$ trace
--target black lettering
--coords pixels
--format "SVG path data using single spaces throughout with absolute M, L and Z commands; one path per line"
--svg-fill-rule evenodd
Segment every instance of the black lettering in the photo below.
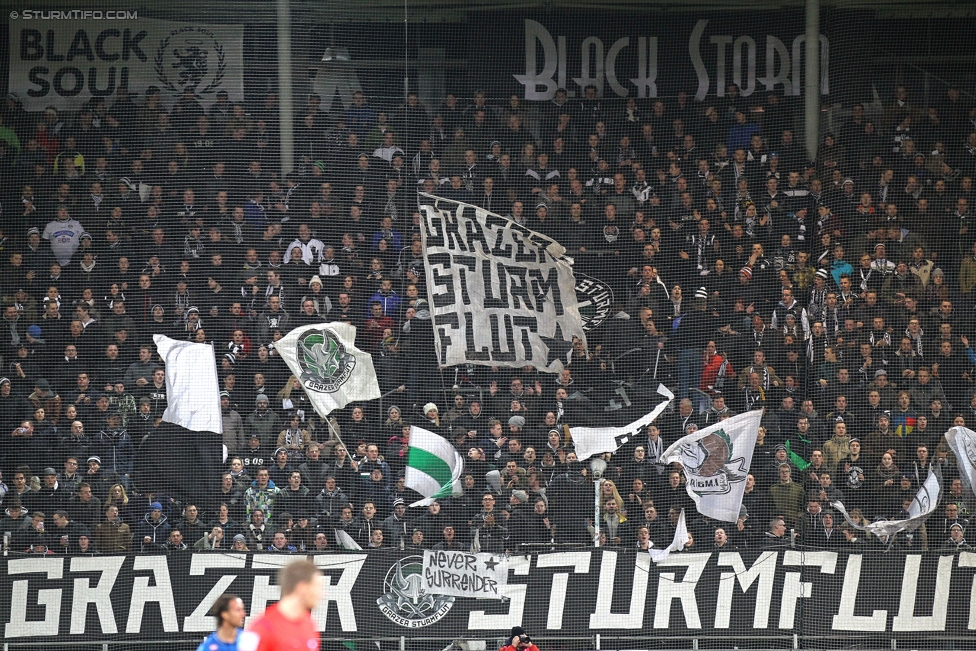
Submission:
M 490 248 L 487 242 L 484 231 L 478 222 L 474 220 L 466 220 L 464 229 L 467 242 L 468 251 L 476 252 L 477 250 L 474 245 L 475 242 L 481 242 L 481 251 L 485 253 L 489 252 Z
M 58 70 L 53 79 L 53 86 L 56 93 L 63 97 L 74 97 L 81 93 L 85 85 L 85 79 L 82 71 L 74 67 L 66 67 Z M 75 78 L 75 86 L 69 89 L 64 86 L 62 82 L 63 78 L 69 75 Z
M 443 223 L 443 217 L 441 212 L 431 207 L 429 210 L 424 211 L 424 218 L 420 222 L 421 228 L 424 229 L 425 238 L 430 238 L 438 235 L 438 230 L 434 222 L 435 219 Z
M 461 288 L 461 299 L 463 305 L 467 306 L 471 305 L 471 301 L 468 289 L 467 275 L 469 271 L 474 274 L 478 262 L 474 256 L 462 255 L 453 256 L 453 263 L 460 265 L 457 269 Z
M 29 89 L 26 94 L 31 97 L 43 97 L 49 94 L 50 90 L 50 84 L 46 78 L 41 75 L 48 75 L 50 71 L 47 67 L 40 66 L 31 69 L 28 74 L 29 81 L 38 87 L 37 89 Z
M 529 286 L 526 281 L 526 275 L 527 271 L 524 267 L 505 266 L 505 269 L 511 282 L 509 290 L 511 299 L 510 301 L 512 309 L 520 309 L 520 304 L 527 309 L 532 310 L 534 306 Z
M 530 333 L 538 333 L 538 323 L 536 317 L 515 316 L 513 320 L 514 326 L 520 329 L 521 337 L 521 342 L 526 361 L 531 362 L 533 358 L 533 350 L 531 344 L 531 340 Z
M 446 220 L 444 236 L 445 241 L 443 246 L 453 249 L 466 252 L 468 251 L 460 234 L 458 220 Z
M 452 345 L 453 341 L 446 328 L 440 327 L 437 328 L 439 343 L 440 341 L 439 356 L 440 362 L 444 364 L 447 357 L 447 350 L 448 346 Z M 435 315 L 433 319 L 435 326 L 448 325 L 455 332 L 460 326 L 457 314 L 453 313 L 447 314 Z
M 523 229 L 525 232 L 519 231 L 513 234 L 513 238 L 516 244 L 515 262 L 540 262 L 538 251 L 535 244 L 531 239 L 531 232 Z
M 516 357 L 514 349 L 514 334 L 511 330 L 511 324 L 509 320 L 509 315 L 505 314 L 503 324 L 499 324 L 500 316 L 498 313 L 492 313 L 488 315 L 491 332 L 492 350 L 492 361 L 502 361 L 506 362 L 515 361 Z M 508 352 L 502 352 L 501 331 L 504 324 L 506 331 L 506 340 L 508 344 Z
M 131 54 L 135 54 L 140 61 L 145 62 L 149 59 L 139 46 L 140 42 L 147 37 L 148 33 L 145 29 L 133 36 L 129 29 L 124 29 L 123 36 L 122 59 L 126 61 L 130 59 Z
M 20 40 L 21 45 L 20 50 L 20 57 L 21 61 L 37 61 L 43 58 L 44 54 L 44 49 L 42 45 L 42 35 L 39 30 L 29 29 L 22 29 Z
M 465 326 L 466 356 L 467 361 L 487 361 L 491 359 L 491 355 L 489 351 L 484 349 L 476 350 L 474 338 L 474 315 L 469 312 L 464 312 Z
M 472 555 L 464 556 L 465 569 L 469 569 L 473 571 L 477 572 L 477 557 Z
M 75 35 L 69 47 L 66 57 L 66 61 L 70 62 L 79 57 L 83 57 L 90 62 L 94 60 L 94 55 L 86 30 L 78 30 Z
M 434 307 L 442 307 L 454 305 L 456 301 L 454 285 L 454 276 L 451 272 L 451 256 L 446 253 L 438 253 L 429 256 L 430 267 L 432 272 L 434 287 L 444 287 L 444 293 L 435 293 L 433 297 L 434 303 Z M 439 273 L 438 266 L 442 267 L 448 272 L 443 274 Z
M 503 265 L 499 264 L 493 264 L 486 261 L 482 266 L 482 275 L 484 284 L 485 300 L 483 307 L 487 309 L 495 308 L 504 309 L 508 309 L 509 305 L 507 287 L 507 283 L 505 279 L 505 269 Z M 493 292 L 493 281 L 491 272 L 493 267 L 497 270 L 498 279 L 497 286 L 497 297 Z
M 511 257 L 512 248 L 510 244 L 504 244 L 505 235 L 510 224 L 508 220 L 496 215 L 488 214 L 485 222 L 486 226 L 494 231 L 495 235 L 495 246 L 491 248 L 491 253 L 496 256 Z
M 106 97 L 114 94 L 116 85 L 115 81 L 116 75 L 116 69 L 113 65 L 108 72 L 108 82 L 104 90 L 97 87 L 97 68 L 93 67 L 89 69 L 89 77 L 88 84 L 92 97 Z
M 558 270 L 553 267 L 549 268 L 545 278 L 543 278 L 542 270 L 530 270 L 529 275 L 531 279 L 531 284 L 536 300 L 536 311 L 540 312 L 544 311 L 544 303 L 546 299 L 551 300 L 555 306 L 556 316 L 561 316 L 565 313 L 561 301 L 561 294 L 558 284 Z
M 97 36 L 94 47 L 95 52 L 99 59 L 109 62 L 115 61 L 120 58 L 120 54 L 117 52 L 111 54 L 105 51 L 104 46 L 106 39 L 111 38 L 117 38 L 121 37 L 121 31 L 114 29 L 108 29 L 103 31 Z
M 47 45 L 46 50 L 46 60 L 49 62 L 57 62 L 64 61 L 64 55 L 55 54 L 55 34 L 53 30 L 48 30 L 46 36 L 46 41 Z

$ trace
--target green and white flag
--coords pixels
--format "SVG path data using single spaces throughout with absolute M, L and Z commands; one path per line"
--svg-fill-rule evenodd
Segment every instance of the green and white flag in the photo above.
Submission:
M 299 327 L 292 330 L 276 343 L 275 347 L 292 372 L 300 381 L 315 410 L 320 416 L 325 417 L 333 410 L 343 408 L 351 401 L 364 401 L 379 398 L 381 394 L 371 356 L 355 347 L 356 327 L 340 322 L 328 322 Z
M 463 494 L 460 478 L 463 467 L 463 458 L 451 442 L 437 434 L 413 425 L 410 432 L 409 452 L 405 475 L 405 486 L 418 492 L 425 497 L 409 506 L 426 506 L 439 499 Z
M 335 535 L 338 546 L 343 549 L 352 551 L 356 550 L 361 551 L 362 549 L 360 545 L 344 530 L 340 529 L 335 529 Z

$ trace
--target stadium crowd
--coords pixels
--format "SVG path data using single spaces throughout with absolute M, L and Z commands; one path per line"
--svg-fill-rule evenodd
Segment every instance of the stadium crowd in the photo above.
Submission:
M 75 113 L 26 113 L 15 95 L 7 96 L 0 111 L 0 180 L 3 322 L 0 332 L 0 421 L 4 544 L 11 552 L 80 554 L 224 548 L 300 552 L 333 550 L 339 528 L 364 548 L 411 546 L 499 551 L 593 542 L 593 485 L 573 448 L 569 402 L 621 386 L 672 386 L 678 398 L 648 432 L 607 457 L 599 528 L 605 544 L 636 549 L 667 546 L 684 507 L 696 550 L 782 545 L 963 550 L 970 512 L 944 432 L 955 423 L 976 427 L 973 349 L 976 225 L 970 209 L 976 165 L 976 109 L 954 89 L 932 106 L 919 106 L 902 86 L 883 107 L 854 105 L 849 120 L 824 140 L 813 162 L 793 134 L 796 107 L 778 94 L 744 97 L 731 85 L 723 98 L 610 101 L 595 91 L 528 106 L 516 96 L 495 103 L 480 91 L 468 102 L 450 93 L 440 106 L 425 107 L 412 92 L 400 107 L 375 107 L 359 92 L 344 111 L 324 112 L 319 96 L 309 96 L 296 132 L 296 171 L 279 175 L 278 105 L 273 94 L 239 105 L 221 94 L 205 105 L 190 90 L 169 106 L 157 89 L 94 99 Z M 419 221 L 418 192 L 479 205 L 559 240 L 583 270 L 614 287 L 614 316 L 576 345 L 562 374 L 479 366 L 438 369 L 427 297 Z M 227 465 L 197 469 L 200 490 L 170 496 L 138 469 L 140 456 L 155 453 L 167 400 L 164 373 L 151 341 L 153 333 L 214 344 L 218 357 Z M 766 409 L 739 522 L 719 523 L 698 517 L 679 471 L 656 463 L 664 447 L 688 432 L 751 409 Z M 339 320 L 358 326 L 358 347 L 372 354 L 384 398 L 319 417 L 275 350 L 275 342 L 295 326 Z M 412 423 L 452 439 L 465 458 L 464 493 L 419 510 L 406 507 L 417 497 L 402 486 Z M 924 528 L 882 541 L 853 528 L 828 505 L 839 499 L 858 522 L 901 517 L 933 464 L 943 467 L 945 499 Z

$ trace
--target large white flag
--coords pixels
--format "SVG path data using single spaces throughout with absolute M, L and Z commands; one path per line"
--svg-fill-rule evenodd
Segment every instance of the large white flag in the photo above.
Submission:
M 577 337 L 585 344 L 586 336 L 577 296 L 572 260 L 561 245 L 542 233 L 535 232 L 516 222 L 473 205 L 423 194 L 422 200 L 431 202 L 421 206 L 420 230 L 423 243 L 429 308 L 434 322 L 435 347 L 441 365 L 473 364 L 517 368 L 530 365 L 544 372 L 560 373 Z M 599 310 L 600 300 L 587 298 L 588 308 Z
M 668 558 L 671 552 L 681 551 L 690 539 L 686 524 L 686 518 L 684 509 L 681 510 L 672 542 L 666 547 L 662 549 L 650 549 L 651 559 L 656 563 L 662 562 Z
M 301 382 L 310 401 L 318 414 L 324 418 L 333 410 L 343 408 L 351 401 L 364 401 L 379 398 L 381 394 L 371 356 L 355 347 L 356 327 L 339 321 L 298 327 L 292 330 L 276 343 L 275 347 L 292 372 Z
M 571 427 L 570 432 L 578 458 L 581 462 L 593 455 L 608 452 L 614 452 L 631 440 L 639 436 L 647 425 L 653 422 L 667 407 L 674 397 L 673 393 L 662 384 L 657 388 L 657 393 L 665 398 L 647 415 L 624 427 Z
M 699 512 L 710 518 L 731 522 L 737 522 L 763 411 L 753 410 L 719 422 L 681 438 L 665 450 L 660 457 L 660 463 L 680 462 L 684 469 L 687 493 L 696 503 Z
M 966 499 L 972 499 L 976 490 L 976 432 L 962 426 L 955 426 L 946 432 L 945 437 L 955 455 L 960 478 L 966 492 Z
M 411 426 L 408 459 L 405 474 L 405 486 L 414 490 L 423 495 L 424 499 L 414 502 L 411 507 L 428 505 L 440 498 L 447 498 L 464 493 L 459 480 L 463 467 L 463 459 L 457 449 L 451 442 L 437 434 L 416 426 Z
M 220 390 L 213 347 L 208 344 L 174 340 L 156 333 L 153 338 L 159 354 L 165 365 L 165 370 L 168 405 L 162 416 L 163 420 L 180 426 L 192 431 L 223 433 L 223 423 L 220 405 Z
M 507 587 L 508 569 L 508 560 L 502 555 L 486 553 L 473 553 L 450 550 L 424 550 L 422 578 L 422 588 L 428 594 L 450 595 L 451 596 L 501 600 Z
M 908 511 L 909 517 L 901 520 L 879 520 L 863 526 L 852 520 L 842 502 L 836 501 L 831 503 L 845 518 L 850 525 L 860 530 L 866 531 L 877 536 L 892 536 L 903 531 L 914 531 L 924 523 L 937 508 L 940 500 L 942 483 L 941 470 L 934 466 L 929 468 L 929 474 L 917 493 Z

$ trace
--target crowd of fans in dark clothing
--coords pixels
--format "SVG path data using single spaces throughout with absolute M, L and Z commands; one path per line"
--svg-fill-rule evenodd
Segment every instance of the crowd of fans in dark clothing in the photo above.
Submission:
M 796 107 L 778 95 L 743 97 L 733 85 L 721 98 L 610 101 L 591 88 L 573 100 L 561 89 L 550 103 L 492 102 L 483 92 L 425 107 L 412 92 L 401 106 L 383 111 L 356 92 L 344 111 L 325 112 L 312 95 L 296 130 L 296 169 L 280 175 L 277 97 L 271 94 L 245 106 L 220 95 L 205 106 L 189 91 L 171 104 L 157 90 L 93 99 L 77 112 L 26 113 L 14 95 L 0 109 L 0 243 L 2 300 L 0 410 L 3 516 L 0 526 L 8 550 L 29 553 L 104 553 L 223 548 L 299 552 L 335 550 L 338 528 L 364 548 L 407 546 L 507 551 L 592 544 L 597 526 L 604 544 L 639 550 L 669 545 L 682 507 L 688 515 L 692 550 L 791 544 L 830 548 L 967 550 L 968 503 L 943 434 L 956 423 L 976 427 L 973 349 L 976 228 L 970 210 L 976 166 L 976 109 L 954 89 L 932 106 L 918 106 L 903 87 L 884 105 L 856 105 L 811 161 L 793 131 Z M 435 196 L 475 204 L 554 238 L 567 248 L 577 267 L 614 287 L 614 316 L 575 345 L 570 362 L 559 375 L 484 366 L 438 367 L 427 297 L 418 207 Z M 139 467 L 167 408 L 165 375 L 152 343 L 153 334 L 213 344 L 218 357 L 226 466 L 200 469 L 201 491 L 169 496 Z M 677 470 L 656 463 L 665 446 L 689 432 L 751 409 L 766 409 L 740 518 L 734 525 L 700 518 Z M 385 400 L 356 404 L 320 418 L 274 347 L 292 327 L 326 321 L 353 323 L 359 348 L 371 353 Z M 607 458 L 598 524 L 592 484 L 573 449 L 570 402 L 661 382 L 675 390 L 675 403 L 646 433 Z M 411 423 L 451 438 L 464 457 L 463 494 L 417 510 L 403 484 Z M 829 506 L 839 500 L 858 522 L 902 518 L 933 464 L 944 476 L 943 502 L 924 528 L 888 539 L 865 536 Z

